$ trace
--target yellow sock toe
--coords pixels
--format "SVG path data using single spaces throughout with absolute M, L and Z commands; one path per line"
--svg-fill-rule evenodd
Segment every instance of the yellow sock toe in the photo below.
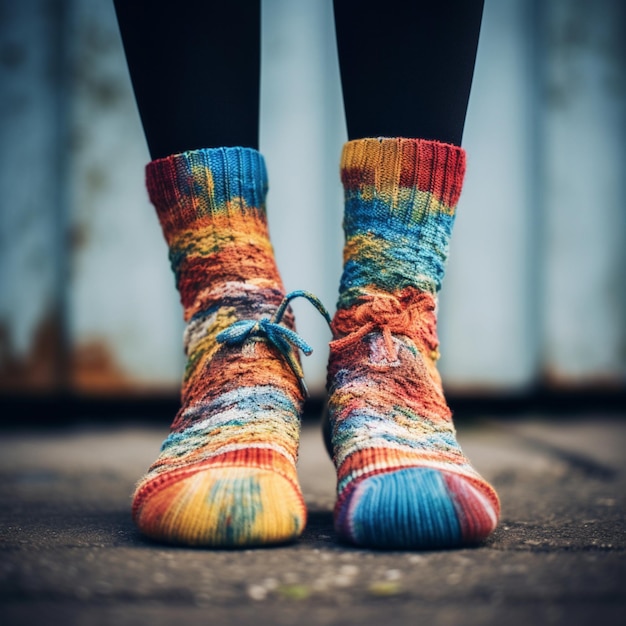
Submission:
M 298 537 L 305 525 L 306 513 L 301 493 L 295 485 L 283 476 L 269 470 L 259 470 L 238 467 L 228 468 L 221 467 L 203 470 L 159 488 L 148 495 L 135 511 L 135 521 L 142 532 L 153 539 L 180 544 L 213 547 L 243 547 L 287 542 Z

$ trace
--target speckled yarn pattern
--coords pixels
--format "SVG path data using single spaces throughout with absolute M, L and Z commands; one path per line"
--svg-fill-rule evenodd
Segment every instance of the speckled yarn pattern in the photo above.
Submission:
M 425 549 L 457 546 L 481 541 L 495 529 L 499 514 L 499 501 L 493 488 L 474 470 L 457 443 L 450 410 L 446 404 L 436 363 L 439 353 L 436 325 L 436 295 L 443 279 L 449 243 L 465 170 L 465 153 L 461 148 L 432 141 L 400 139 L 360 139 L 345 144 L 340 169 L 345 192 L 345 232 L 344 265 L 337 311 L 332 324 L 333 334 L 328 375 L 329 411 L 331 448 L 338 478 L 335 528 L 343 540 L 368 547 Z
M 284 301 L 285 295 L 269 238 L 265 208 L 267 177 L 263 157 L 255 150 L 244 148 L 218 148 L 186 152 L 152 162 L 147 167 L 147 186 L 165 235 L 187 325 L 184 338 L 187 361 L 182 391 L 182 405 L 159 456 L 138 485 L 133 499 L 133 517 L 141 532 L 154 539 L 177 544 L 226 547 L 272 544 L 293 540 L 302 532 L 307 516 L 295 469 L 304 392 L 297 371 L 297 355 L 286 358 L 283 340 L 274 337 L 292 337 L 293 318 Z M 269 322 L 281 307 L 280 319 Z M 267 340 L 268 328 L 275 340 Z

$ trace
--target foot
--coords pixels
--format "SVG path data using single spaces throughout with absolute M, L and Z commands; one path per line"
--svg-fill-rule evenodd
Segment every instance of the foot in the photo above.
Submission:
M 358 545 L 380 548 L 426 549 L 452 547 L 476 543 L 488 536 L 498 523 L 499 505 L 495 491 L 472 467 L 457 443 L 450 412 L 443 396 L 435 362 L 437 357 L 436 342 L 429 331 L 434 323 L 434 297 L 410 288 L 397 299 L 384 294 L 373 295 L 351 309 L 339 311 L 333 323 L 336 340 L 332 342 L 329 372 L 329 420 L 330 444 L 338 475 L 338 498 L 335 509 L 335 527 L 342 539 Z

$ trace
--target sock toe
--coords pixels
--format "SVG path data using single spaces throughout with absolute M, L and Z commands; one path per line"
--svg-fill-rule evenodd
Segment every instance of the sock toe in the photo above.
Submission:
M 135 508 L 135 521 L 142 532 L 153 539 L 170 543 L 212 547 L 241 547 L 288 542 L 297 538 L 304 528 L 306 513 L 301 493 L 291 482 L 281 475 L 271 471 L 245 468 L 221 468 L 206 469 L 159 487 L 147 495 Z
M 337 532 L 345 539 L 359 545 L 382 548 L 429 549 L 458 546 L 484 539 L 495 527 L 498 518 L 490 501 L 463 477 L 429 468 L 409 468 L 368 477 L 359 482 L 346 501 L 342 503 L 337 515 Z

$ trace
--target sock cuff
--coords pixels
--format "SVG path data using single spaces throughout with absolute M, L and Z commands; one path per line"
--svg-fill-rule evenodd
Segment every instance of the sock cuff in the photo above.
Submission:
M 374 194 L 391 202 L 405 188 L 429 193 L 439 202 L 450 208 L 456 207 L 461 192 L 466 166 L 465 150 L 461 147 L 430 140 L 403 138 L 366 138 L 349 141 L 344 145 L 341 160 L 341 180 L 347 192 L 354 191 L 367 195 Z
M 155 207 L 166 237 L 190 226 L 200 218 L 221 215 L 252 213 L 265 218 L 265 198 L 268 186 L 267 173 L 263 156 L 256 149 L 240 147 L 222 147 L 188 151 L 152 161 L 146 167 L 146 184 L 150 200 Z

